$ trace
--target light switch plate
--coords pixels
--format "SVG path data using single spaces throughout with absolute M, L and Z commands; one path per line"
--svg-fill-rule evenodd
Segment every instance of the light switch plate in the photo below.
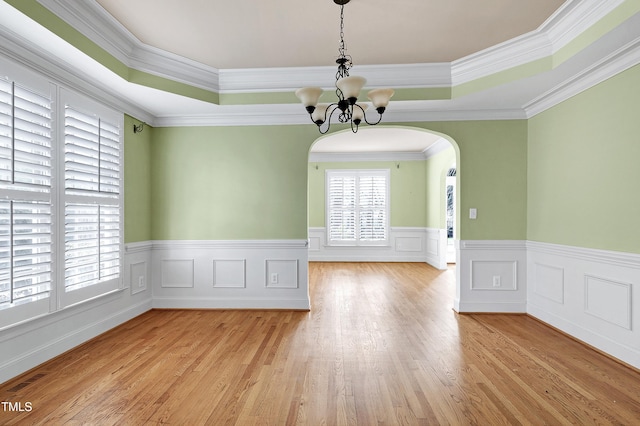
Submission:
M 470 208 L 469 213 L 469 218 L 472 219 L 476 219 L 477 217 L 477 209 L 475 208 Z

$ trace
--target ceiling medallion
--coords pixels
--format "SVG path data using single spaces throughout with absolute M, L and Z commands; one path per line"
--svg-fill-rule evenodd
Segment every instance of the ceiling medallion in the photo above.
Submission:
M 377 121 L 368 121 L 365 110 L 369 107 L 368 103 L 357 103 L 359 94 L 366 81 L 362 76 L 349 76 L 349 69 L 353 66 L 351 56 L 347 55 L 344 39 L 344 6 L 351 0 L 333 0 L 340 8 L 340 33 L 339 56 L 336 61 L 338 68 L 336 75 L 335 92 L 339 101 L 329 104 L 317 104 L 323 90 L 318 87 L 309 87 L 298 89 L 295 93 L 304 105 L 312 120 L 318 127 L 320 133 L 324 134 L 329 131 L 331 119 L 337 111 L 337 118 L 340 123 L 350 124 L 353 132 L 357 132 L 359 126 L 363 121 L 370 125 L 375 125 L 381 122 L 382 116 L 394 92 L 392 89 L 374 89 L 369 91 L 367 96 L 378 114 Z

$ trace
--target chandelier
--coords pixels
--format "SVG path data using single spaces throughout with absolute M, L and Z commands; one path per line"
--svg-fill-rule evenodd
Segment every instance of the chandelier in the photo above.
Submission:
M 318 87 L 309 87 L 298 89 L 295 93 L 304 105 L 312 120 L 318 127 L 321 134 L 327 133 L 330 127 L 332 118 L 336 112 L 339 123 L 349 123 L 353 132 L 357 132 L 359 126 L 363 121 L 370 125 L 375 125 L 379 123 L 391 97 L 395 92 L 391 89 L 374 89 L 369 91 L 367 96 L 378 114 L 377 121 L 368 121 L 366 111 L 370 105 L 366 103 L 358 103 L 358 97 L 362 88 L 366 82 L 365 78 L 358 76 L 349 76 L 349 69 L 353 66 L 351 56 L 347 55 L 344 40 L 344 6 L 351 0 L 333 0 L 340 8 L 340 31 L 339 56 L 336 61 L 338 68 L 336 75 L 335 91 L 338 101 L 330 104 L 317 103 L 324 90 Z

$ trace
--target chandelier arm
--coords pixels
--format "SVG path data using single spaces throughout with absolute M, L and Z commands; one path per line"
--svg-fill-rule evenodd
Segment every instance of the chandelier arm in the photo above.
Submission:
M 365 78 L 349 75 L 349 71 L 353 65 L 352 57 L 346 54 L 346 46 L 344 38 L 344 5 L 348 4 L 351 0 L 333 0 L 335 4 L 340 5 L 340 40 L 338 48 L 339 57 L 336 61 L 338 68 L 335 76 L 336 80 L 336 94 L 338 101 L 328 105 L 322 104 L 324 111 L 324 118 L 320 117 L 315 121 L 313 114 L 318 95 L 314 98 L 314 102 L 309 102 L 309 93 L 296 93 L 306 107 L 312 122 L 316 124 L 321 134 L 327 133 L 331 125 L 331 120 L 336 110 L 339 110 L 337 117 L 340 124 L 349 124 L 355 134 L 363 121 L 369 125 L 375 125 L 381 122 L 384 111 L 389 98 L 393 95 L 393 91 L 389 89 L 383 93 L 377 93 L 376 99 L 382 100 L 374 103 L 385 103 L 385 105 L 375 108 L 379 115 L 377 121 L 369 121 L 364 107 L 356 103 L 358 94 L 366 82 Z M 349 81 L 341 80 L 349 77 Z M 306 106 L 311 103 L 315 106 Z M 358 107 L 359 111 L 354 110 Z M 316 115 L 321 113 L 319 110 Z M 347 99 L 345 93 L 349 96 Z
M 370 122 L 367 118 L 366 113 L 364 113 L 363 116 L 365 122 L 369 125 L 376 125 L 380 123 L 382 118 L 382 114 L 379 114 L 378 120 L 375 122 Z
M 338 103 L 333 103 L 329 105 L 325 111 L 324 121 L 323 122 L 319 124 L 315 122 L 313 123 L 317 125 L 317 127 L 321 134 L 324 134 L 328 132 L 330 128 L 331 124 L 331 116 L 332 118 L 334 112 L 339 109 L 338 107 Z M 322 127 L 322 126 L 326 124 L 327 125 L 325 130 L 323 132 Z
M 329 123 L 324 131 L 322 129 L 322 125 L 318 125 L 318 131 L 319 129 L 320 134 L 325 134 L 329 131 L 330 125 Z

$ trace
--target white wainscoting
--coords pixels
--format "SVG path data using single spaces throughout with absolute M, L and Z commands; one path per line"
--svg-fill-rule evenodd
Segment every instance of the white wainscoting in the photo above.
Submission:
M 484 312 L 503 313 L 525 313 L 527 305 L 527 286 L 526 279 L 527 259 L 526 242 L 517 240 L 457 240 L 456 245 L 457 256 L 456 273 L 457 282 L 454 309 L 462 313 Z
M 147 242 L 125 245 L 123 280 L 123 288 L 110 293 L 57 312 L 10 327 L 0 332 L 0 384 L 77 346 L 151 309 L 151 292 L 147 285 L 150 275 L 150 262 L 151 244 Z
M 527 246 L 528 258 L 527 277 L 528 284 L 527 313 L 559 329 L 635 367 L 640 368 L 640 278 L 640 255 L 528 241 Z
M 152 241 L 151 257 L 153 308 L 219 308 L 250 309 L 287 309 L 306 310 L 310 309 L 308 289 L 308 255 L 307 240 L 238 240 L 234 241 Z
M 439 269 L 446 269 L 446 230 L 440 229 L 413 227 L 391 227 L 390 232 L 390 244 L 385 246 L 330 246 L 326 244 L 326 228 L 322 227 L 309 228 L 309 261 L 376 262 L 425 262 Z

